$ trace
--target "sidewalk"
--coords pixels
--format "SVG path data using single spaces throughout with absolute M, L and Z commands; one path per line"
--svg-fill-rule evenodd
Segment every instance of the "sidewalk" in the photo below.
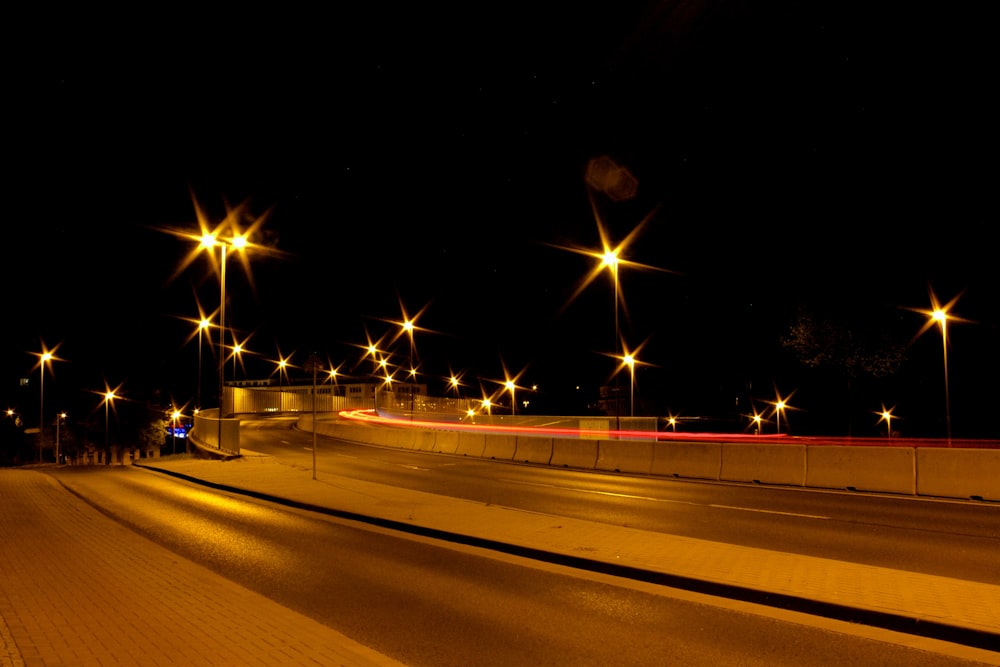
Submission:
M 205 666 L 344 665 L 355 667 L 388 667 L 400 664 L 356 642 L 337 631 L 228 580 L 145 539 L 75 498 L 41 469 L 0 469 L 0 626 L 0 667 L 91 667 L 121 665 L 161 667 L 165 665 Z
M 738 546 L 523 511 L 322 474 L 314 481 L 311 470 L 278 463 L 275 459 L 244 450 L 242 458 L 229 461 L 182 459 L 150 463 L 144 467 L 262 498 L 433 537 L 690 590 L 874 626 L 991 651 L 1000 648 L 1000 586 L 833 560 Z M 1000 651 L 989 656 L 1000 665 Z

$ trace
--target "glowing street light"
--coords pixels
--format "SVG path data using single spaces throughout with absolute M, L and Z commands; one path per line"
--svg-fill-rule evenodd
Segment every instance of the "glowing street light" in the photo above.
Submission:
M 948 346 L 947 326 L 948 321 L 967 322 L 971 321 L 953 315 L 949 313 L 962 295 L 960 293 L 944 305 L 940 304 L 933 290 L 929 290 L 932 307 L 928 310 L 908 309 L 928 316 L 928 320 L 915 336 L 918 337 L 935 325 L 940 328 L 942 339 L 944 378 L 946 429 L 947 440 L 950 444 L 952 438 L 947 354 Z
M 488 416 L 491 416 L 491 411 L 492 403 L 489 398 L 484 397 L 481 402 L 483 407 L 486 411 Z
M 774 411 L 776 419 L 776 433 L 780 434 L 781 415 L 786 410 L 790 408 L 788 401 L 795 392 L 794 391 L 788 396 L 783 398 L 776 391 L 776 399 L 772 404 L 774 407 Z
M 44 380 L 46 363 L 51 369 L 51 362 L 54 360 L 60 360 L 54 355 L 59 345 L 49 351 L 43 340 L 42 345 L 42 352 L 38 353 L 32 353 L 39 358 L 37 365 L 40 370 L 40 395 L 39 399 L 40 403 L 39 414 L 39 435 L 38 439 L 39 447 L 39 463 L 42 463 L 44 440 Z
M 172 425 L 172 453 L 176 455 L 176 438 L 177 422 L 181 415 L 181 412 L 175 408 L 171 413 Z
M 636 358 L 631 354 L 627 354 L 622 357 L 624 364 L 628 366 L 630 370 L 630 416 L 634 416 L 634 396 L 635 374 L 635 368 Z
M 516 413 L 516 400 L 515 395 L 516 385 L 512 380 L 507 379 L 504 384 L 505 388 L 510 392 L 511 396 L 511 410 L 512 418 Z
M 118 396 L 116 395 L 115 390 L 107 389 L 105 390 L 103 403 L 105 408 L 105 448 L 106 452 L 110 452 L 109 437 L 109 407 Z
M 60 426 L 67 416 L 67 413 L 63 412 L 59 412 L 56 417 L 56 429 L 55 452 L 55 459 L 58 466 L 60 459 Z
M 887 438 L 891 440 L 892 434 L 891 421 L 895 416 L 891 413 L 894 408 L 886 409 L 883 403 L 881 412 L 874 413 L 880 416 L 878 423 L 885 421 L 887 425 Z
M 237 361 L 241 359 L 241 355 L 243 351 L 243 347 L 241 343 L 237 342 L 233 346 L 233 354 L 232 352 L 234 370 L 233 381 L 236 382 L 237 378 Z
M 287 378 L 288 368 L 292 366 L 289 362 L 290 357 L 283 357 L 279 349 L 279 357 L 276 363 L 276 371 L 279 376 L 279 393 L 282 388 L 283 379 Z
M 202 402 L 202 373 L 203 369 L 202 344 L 203 335 L 211 325 L 211 321 L 203 317 L 198 321 L 198 373 L 196 397 L 196 407 L 200 409 Z

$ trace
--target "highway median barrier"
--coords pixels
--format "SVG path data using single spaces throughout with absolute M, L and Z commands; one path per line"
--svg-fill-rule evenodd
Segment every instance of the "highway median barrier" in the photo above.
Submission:
M 805 445 L 783 444 L 729 443 L 722 443 L 720 480 L 785 485 L 804 486 L 806 481 L 806 449 Z
M 917 460 L 917 473 L 916 492 L 920 495 L 1000 501 L 1000 450 L 936 448 L 918 448 L 916 452 Z
M 518 435 L 516 438 L 516 446 L 514 455 L 512 459 L 520 462 L 542 464 L 548 465 L 552 462 L 553 454 L 553 437 L 531 436 L 526 436 Z
M 657 475 L 715 480 L 720 480 L 722 454 L 722 443 L 704 443 L 680 442 L 667 440 L 654 443 L 651 473 Z
M 468 446 L 471 453 L 475 449 L 473 437 L 478 436 L 482 436 L 483 442 L 480 452 L 482 457 L 497 460 L 510 461 L 514 460 L 516 449 L 517 451 L 517 436 L 501 434 L 482 434 L 464 433 L 463 436 L 469 436 L 469 442 Z
M 654 442 L 650 440 L 609 440 L 603 439 L 598 442 L 598 453 L 595 467 L 599 470 L 618 472 L 649 474 L 652 469 Z
M 830 446 L 807 446 L 807 469 L 806 486 L 818 488 L 829 488 L 907 494 L 912 495 L 916 493 L 916 460 L 914 448 L 867 446 L 858 447 L 830 445 Z
M 592 440 L 569 438 L 553 438 L 551 442 L 551 454 L 550 464 L 554 466 L 587 469 L 591 470 L 595 469 L 598 453 L 599 440 Z M 518 456 L 520 460 L 520 447 Z

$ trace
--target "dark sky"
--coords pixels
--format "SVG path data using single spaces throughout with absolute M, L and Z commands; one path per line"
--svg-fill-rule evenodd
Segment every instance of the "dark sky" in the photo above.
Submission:
M 975 322 L 949 328 L 953 421 L 976 435 L 997 433 L 978 413 L 997 404 L 999 281 L 995 263 L 997 108 L 991 90 L 998 56 L 984 14 L 877 10 L 863 3 L 720 2 L 612 2 L 602 7 L 517 3 L 459 10 L 409 6 L 327 11 L 287 8 L 228 14 L 59 15 L 25 21 L 29 46 L 10 59 L 15 75 L 7 84 L 6 219 L 1 267 L 4 288 L 3 399 L 24 401 L 15 384 L 32 370 L 31 351 L 60 343 L 52 401 L 71 401 L 75 390 L 122 383 L 138 395 L 157 385 L 187 401 L 197 363 L 184 318 L 218 306 L 218 283 L 203 258 L 173 276 L 190 247 L 163 229 L 195 228 L 193 197 L 218 221 L 229 203 L 266 217 L 259 241 L 278 252 L 251 257 L 253 288 L 234 262 L 230 267 L 231 322 L 261 356 L 247 372 L 266 377 L 279 350 L 300 365 L 309 349 L 351 368 L 368 333 L 379 338 L 402 313 L 422 311 L 415 346 L 432 383 L 451 369 L 489 380 L 524 369 L 523 381 L 551 387 L 552 394 L 605 383 L 614 366 L 613 294 L 607 272 L 569 301 L 595 261 L 560 247 L 600 249 L 599 220 L 615 245 L 646 219 L 625 257 L 663 271 L 621 268 L 621 331 L 629 346 L 644 345 L 638 383 L 660 414 L 726 412 L 738 394 L 764 401 L 791 391 L 812 414 L 827 410 L 843 378 L 806 373 L 779 343 L 799 306 L 909 342 L 925 318 L 901 307 L 929 308 L 929 286 L 944 302 L 961 293 L 955 312 Z M 938 435 L 943 401 L 940 336 L 933 330 L 909 346 L 906 362 L 892 381 L 869 381 L 860 415 L 894 403 L 900 413 L 939 413 L 914 428 Z M 587 165 L 604 157 L 630 171 L 639 187 L 629 200 L 615 201 L 585 181 Z

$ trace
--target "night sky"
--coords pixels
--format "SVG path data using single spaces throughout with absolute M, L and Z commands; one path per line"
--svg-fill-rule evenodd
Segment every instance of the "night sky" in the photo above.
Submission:
M 7 84 L 6 210 L 0 273 L 6 291 L 0 400 L 30 416 L 38 407 L 37 385 L 23 389 L 43 342 L 61 357 L 46 380 L 46 406 L 92 411 L 106 382 L 138 400 L 159 389 L 166 402 L 192 400 L 198 346 L 189 319 L 218 308 L 218 281 L 204 255 L 178 272 L 194 244 L 169 232 L 196 229 L 195 200 L 218 223 L 229 205 L 263 220 L 248 276 L 234 260 L 229 263 L 227 315 L 252 353 L 239 377 L 269 377 L 279 352 L 300 366 L 311 351 L 359 377 L 372 370 L 357 346 L 395 332 L 392 322 L 420 312 L 414 346 L 431 393 L 444 393 L 441 376 L 463 371 L 468 396 L 495 390 L 505 370 L 538 387 L 537 409 L 577 409 L 615 370 L 614 294 L 609 270 L 580 288 L 599 261 L 575 251 L 601 251 L 601 228 L 612 246 L 633 235 L 620 268 L 620 331 L 627 347 L 640 347 L 636 386 L 647 411 L 659 415 L 729 419 L 793 391 L 792 431 L 877 435 L 880 404 L 895 406 L 904 435 L 944 435 L 943 353 L 938 328 L 919 336 L 932 290 L 943 304 L 960 295 L 948 331 L 952 425 L 955 436 L 997 437 L 1000 289 L 997 267 L 995 47 L 985 15 L 878 11 L 863 3 L 721 2 L 611 2 L 603 7 L 504 5 L 459 9 L 383 6 L 325 11 L 287 8 L 235 14 L 56 15 L 25 22 L 29 45 L 8 63 L 16 73 Z M 889 340 L 905 347 L 905 359 L 890 377 L 849 376 L 839 367 L 807 368 L 781 341 L 797 312 L 840 325 L 866 346 Z M 625 198 L 588 175 L 588 166 L 609 164 L 628 170 L 637 187 Z M 206 342 L 206 392 L 213 393 L 212 350 Z M 396 362 L 406 358 L 406 338 L 396 344 Z

